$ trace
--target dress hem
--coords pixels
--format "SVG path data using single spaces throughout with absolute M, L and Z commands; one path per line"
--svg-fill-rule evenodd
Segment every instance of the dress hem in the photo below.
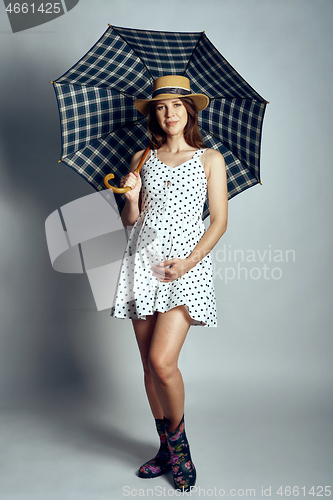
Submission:
M 217 327 L 217 324 L 208 324 L 203 321 L 205 320 L 201 320 L 193 318 L 190 314 L 187 304 L 180 304 L 176 306 L 169 309 L 165 310 L 154 309 L 151 314 L 145 313 L 147 314 L 137 317 L 126 317 L 116 316 L 111 312 L 110 316 L 116 319 L 133 320 L 143 320 L 145 321 L 147 316 L 153 315 L 155 312 L 159 312 L 164 313 L 169 311 L 176 307 L 178 307 L 182 305 L 184 305 L 192 320 L 192 322 L 190 326 L 199 326 L 212 328 Z

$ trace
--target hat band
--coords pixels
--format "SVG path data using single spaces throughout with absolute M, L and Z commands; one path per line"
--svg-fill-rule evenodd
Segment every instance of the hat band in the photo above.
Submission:
M 180 87 L 162 87 L 164 88 L 160 88 L 154 91 L 152 95 L 152 98 L 154 98 L 159 95 L 167 93 L 167 94 L 190 95 L 191 93 L 191 91 Z

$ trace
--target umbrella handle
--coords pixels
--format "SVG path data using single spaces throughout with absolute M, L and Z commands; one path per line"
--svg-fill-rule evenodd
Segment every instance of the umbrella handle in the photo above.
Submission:
M 106 188 L 110 189 L 111 188 L 113 192 L 120 193 L 124 193 L 130 190 L 131 188 L 127 186 L 122 188 L 110 185 L 109 180 L 114 178 L 114 174 L 110 173 L 104 177 L 103 182 Z M 135 172 L 139 172 L 145 160 L 147 155 L 150 150 L 150 147 L 148 146 L 144 153 L 144 154 L 138 166 L 135 170 Z

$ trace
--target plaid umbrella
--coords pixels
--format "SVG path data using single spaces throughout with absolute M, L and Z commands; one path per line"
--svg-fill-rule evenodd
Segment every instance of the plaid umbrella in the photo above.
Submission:
M 149 31 L 110 26 L 93 47 L 71 68 L 53 83 L 57 98 L 61 122 L 62 142 L 61 160 L 80 174 L 97 190 L 104 189 L 103 178 L 111 172 L 115 175 L 115 184 L 119 185 L 120 178 L 127 173 L 130 160 L 134 153 L 147 147 L 149 141 L 146 128 L 146 118 L 137 111 L 133 103 L 136 98 L 151 98 L 153 81 L 158 77 L 173 74 L 189 77 L 192 93 L 205 93 L 210 99 L 210 105 L 199 115 L 199 126 L 204 140 L 208 147 L 219 150 L 223 155 L 226 163 L 229 199 L 250 187 L 260 182 L 260 147 L 262 123 L 267 102 L 241 77 L 212 44 L 204 33 L 182 33 Z M 126 198 L 121 194 L 114 194 L 120 212 L 123 207 Z M 206 199 L 202 219 L 209 215 L 208 198 Z

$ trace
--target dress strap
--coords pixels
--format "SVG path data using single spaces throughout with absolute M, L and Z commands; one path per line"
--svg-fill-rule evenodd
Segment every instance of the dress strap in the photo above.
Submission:
M 202 149 L 198 149 L 195 153 L 193 157 L 194 158 L 198 158 L 199 160 L 200 156 L 209 148 L 200 148 Z
M 201 166 L 204 172 L 205 172 L 204 168 L 205 164 L 205 159 L 204 157 L 202 162 L 201 157 L 205 152 L 206 152 L 208 148 L 202 148 L 198 150 L 197 150 L 194 156 L 195 157 L 196 155 L 197 160 Z
M 199 156 L 205 152 L 208 148 L 201 148 L 199 149 L 195 152 L 194 156 L 196 155 L 200 155 Z
M 152 149 L 150 149 L 150 152 L 148 162 L 154 161 L 157 157 L 156 152 L 156 150 Z

